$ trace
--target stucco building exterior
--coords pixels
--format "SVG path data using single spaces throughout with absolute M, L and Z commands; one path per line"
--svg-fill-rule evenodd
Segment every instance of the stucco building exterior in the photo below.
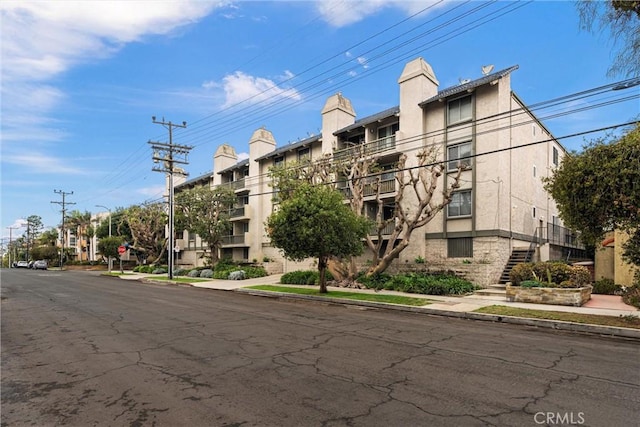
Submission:
M 233 229 L 223 246 L 221 255 L 238 260 L 254 261 L 273 260 L 284 272 L 302 268 L 314 268 L 312 261 L 297 263 L 285 260 L 277 249 L 271 246 L 263 225 L 273 209 L 269 170 L 272 166 L 306 158 L 319 159 L 325 155 L 337 160 L 354 146 L 365 144 L 365 151 L 377 157 L 378 165 L 390 173 L 383 180 L 385 196 L 392 200 L 397 189 L 392 170 L 402 153 L 406 153 L 408 168 L 417 164 L 415 153 L 427 145 L 437 147 L 440 160 L 447 163 L 447 173 L 442 173 L 440 189 L 447 186 L 460 161 L 467 166 L 451 203 L 430 222 L 413 233 L 410 246 L 392 263 L 391 271 L 417 267 L 414 260 L 424 258 L 423 268 L 457 271 L 482 286 L 497 283 L 511 256 L 521 248 L 530 258 L 543 260 L 572 257 L 580 248 L 573 235 L 562 227 L 555 204 L 543 187 L 542 178 L 549 176 L 567 152 L 511 89 L 511 75 L 519 66 L 513 66 L 452 87 L 441 89 L 432 67 L 421 57 L 406 64 L 397 81 L 399 104 L 368 117 L 358 118 L 350 100 L 340 93 L 330 96 L 321 112 L 321 133 L 278 148 L 274 135 L 265 128 L 256 129 L 249 141 L 249 158 L 240 161 L 233 147 L 224 143 L 215 151 L 212 173 L 177 184 L 176 192 L 198 185 L 229 185 L 238 195 L 238 204 L 231 214 Z M 185 231 L 176 237 L 180 252 L 176 264 L 201 265 L 205 247 L 196 235 Z M 366 263 L 366 252 L 361 261 Z

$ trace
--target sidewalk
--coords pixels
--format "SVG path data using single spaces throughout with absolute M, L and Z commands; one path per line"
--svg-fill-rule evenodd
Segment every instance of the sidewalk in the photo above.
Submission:
M 515 317 L 478 313 L 473 312 L 479 308 L 494 305 L 536 310 L 576 313 L 618 317 L 623 316 L 640 316 L 640 310 L 623 303 L 621 297 L 606 295 L 593 295 L 590 301 L 581 307 L 510 302 L 503 297 L 474 295 L 464 296 L 440 296 L 416 294 L 408 294 L 394 291 L 331 287 L 328 287 L 329 291 L 341 291 L 377 294 L 401 295 L 431 300 L 431 304 L 421 307 L 332 298 L 328 296 L 310 296 L 245 289 L 252 286 L 268 284 L 279 285 L 281 275 L 273 275 L 265 277 L 243 280 L 215 280 L 190 283 L 191 287 L 248 293 L 253 295 L 268 296 L 289 299 L 318 300 L 338 303 L 425 313 L 430 314 L 526 325 L 573 331 L 594 333 L 640 339 L 640 329 L 583 324 L 551 320 Z M 120 276 L 124 280 L 138 280 L 154 276 L 139 274 Z

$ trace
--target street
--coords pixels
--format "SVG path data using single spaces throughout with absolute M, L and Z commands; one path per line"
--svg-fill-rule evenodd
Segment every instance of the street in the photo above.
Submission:
M 1 270 L 2 426 L 517 426 L 556 425 L 637 426 L 640 418 L 640 342 L 583 335 L 518 326 L 331 304 L 289 301 L 173 285 L 153 285 L 105 277 L 90 272 Z

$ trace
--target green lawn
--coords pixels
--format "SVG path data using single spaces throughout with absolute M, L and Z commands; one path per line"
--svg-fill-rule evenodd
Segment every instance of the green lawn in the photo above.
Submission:
M 296 287 L 269 285 L 255 285 L 245 289 L 250 289 L 277 292 L 326 297 L 366 301 L 397 304 L 416 306 L 422 306 L 432 303 L 428 300 L 423 298 L 418 298 L 402 296 L 378 294 L 338 291 L 331 291 L 322 295 L 316 287 Z
M 621 327 L 640 329 L 640 318 L 632 316 L 618 316 L 620 317 L 564 312 L 527 309 L 497 305 L 492 305 L 475 310 L 476 313 L 481 313 L 529 318 L 553 320 L 606 326 Z

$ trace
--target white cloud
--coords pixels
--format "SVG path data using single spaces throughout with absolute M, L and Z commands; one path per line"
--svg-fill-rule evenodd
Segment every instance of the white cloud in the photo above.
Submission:
M 249 103 L 274 102 L 280 99 L 285 99 L 298 100 L 302 99 L 301 94 L 294 89 L 281 87 L 271 79 L 260 77 L 255 77 L 239 71 L 225 76 L 220 83 L 214 82 L 207 82 L 203 83 L 203 87 L 211 89 L 222 88 L 225 94 L 225 99 L 222 108 L 227 108 L 242 103 Z M 285 78 L 292 74 L 288 71 L 285 71 Z
M 240 162 L 244 160 L 249 159 L 249 153 L 243 152 L 237 154 L 238 158 L 238 162 Z
M 3 163 L 8 163 L 20 166 L 23 172 L 42 174 L 86 175 L 88 172 L 82 169 L 66 165 L 62 159 L 31 151 L 27 154 L 7 154 L 3 153 Z
M 417 0 L 413 1 L 401 0 L 355 0 L 351 1 L 339 0 L 320 0 L 316 2 L 316 8 L 326 22 L 335 27 L 343 27 L 360 21 L 386 8 L 397 8 L 409 15 L 414 14 L 427 7 L 438 3 L 438 0 Z M 438 6 L 442 6 L 443 2 Z
M 199 1 L 195 0 L 155 2 L 143 1 L 88 1 L 84 0 L 52 1 L 9 1 L 0 2 L 0 17 L 2 24 L 2 41 L 0 49 L 2 60 L 2 88 L 3 142 L 9 134 L 12 139 L 26 139 L 26 135 L 20 138 L 20 133 L 24 131 L 33 134 L 47 135 L 53 133 L 43 116 L 51 113 L 65 97 L 64 93 L 49 83 L 53 78 L 80 63 L 108 57 L 128 43 L 140 41 L 147 35 L 168 34 L 207 15 L 211 10 L 229 2 Z M 19 126 L 25 122 L 33 122 L 40 130 L 27 126 Z
M 155 186 L 143 187 L 136 190 L 136 193 L 149 197 L 155 198 L 160 197 L 163 195 L 166 189 L 165 186 L 161 185 L 157 185 Z

